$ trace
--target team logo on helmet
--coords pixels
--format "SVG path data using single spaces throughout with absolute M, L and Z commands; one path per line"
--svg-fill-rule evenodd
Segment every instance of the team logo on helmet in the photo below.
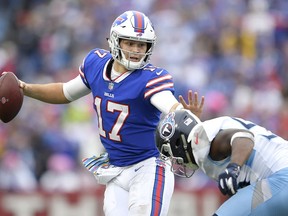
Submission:
M 125 13 L 123 14 L 116 18 L 116 19 L 112 25 L 114 27 L 119 25 L 123 23 L 127 20 L 127 13 Z
M 175 118 L 174 120 L 175 113 L 173 112 L 169 114 L 168 114 L 163 121 L 160 127 L 160 137 L 165 140 L 168 139 L 170 139 L 173 135 L 175 131 Z

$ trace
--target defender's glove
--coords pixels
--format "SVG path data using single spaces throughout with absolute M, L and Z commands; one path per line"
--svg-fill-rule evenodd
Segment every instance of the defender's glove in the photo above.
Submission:
M 219 175 L 219 179 L 218 186 L 222 194 L 226 195 L 227 194 L 230 196 L 234 195 L 237 191 L 238 187 L 237 182 L 237 177 L 239 176 L 240 170 L 241 167 L 237 164 L 235 163 L 229 163 L 224 172 Z
M 108 166 L 110 165 L 109 160 L 108 153 L 104 152 L 106 153 L 102 153 L 99 157 L 93 156 L 89 158 L 86 158 L 82 160 L 83 165 L 91 172 L 94 174 L 95 174 L 98 168 L 104 166 Z

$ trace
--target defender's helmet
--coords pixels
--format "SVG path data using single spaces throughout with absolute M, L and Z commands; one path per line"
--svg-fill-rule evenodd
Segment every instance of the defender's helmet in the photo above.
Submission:
M 200 121 L 193 113 L 188 110 L 183 109 L 170 113 L 163 118 L 159 123 L 156 132 L 156 143 L 159 150 L 162 156 L 165 160 L 170 159 L 171 161 L 171 169 L 174 174 L 183 177 L 191 177 L 198 168 L 197 164 L 195 162 L 194 157 L 192 151 L 191 143 L 188 143 L 187 139 L 191 131 Z
M 114 59 L 124 66 L 129 70 L 133 70 L 142 68 L 148 64 L 150 60 L 151 55 L 156 42 L 156 37 L 153 25 L 149 19 L 146 15 L 140 12 L 136 11 L 126 11 L 117 18 L 113 23 L 110 32 L 110 37 L 108 40 L 109 46 L 111 50 L 111 53 Z M 138 62 L 133 62 L 125 58 L 123 51 L 120 46 L 120 40 L 122 39 L 133 40 L 147 43 L 148 48 L 142 59 Z

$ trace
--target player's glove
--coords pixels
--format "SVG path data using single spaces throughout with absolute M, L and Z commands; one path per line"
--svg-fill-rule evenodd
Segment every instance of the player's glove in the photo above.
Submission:
M 104 153 L 99 156 L 100 157 L 93 156 L 89 158 L 83 159 L 83 165 L 93 174 L 96 179 L 97 183 L 105 185 L 114 178 L 120 174 L 123 170 L 123 168 L 112 165 L 111 164 L 109 161 L 109 158 L 108 153 Z
M 110 164 L 109 160 L 108 153 L 104 152 L 106 153 L 102 153 L 99 157 L 93 156 L 89 158 L 86 158 L 82 160 L 83 164 L 88 170 L 94 174 L 95 174 L 99 167 L 106 166 L 106 165 L 109 166 Z
M 240 169 L 241 168 L 238 164 L 234 163 L 229 163 L 224 172 L 219 175 L 219 179 L 218 186 L 222 194 L 226 195 L 227 194 L 230 196 L 234 195 L 237 191 L 238 187 L 237 180 L 238 175 L 239 177 Z

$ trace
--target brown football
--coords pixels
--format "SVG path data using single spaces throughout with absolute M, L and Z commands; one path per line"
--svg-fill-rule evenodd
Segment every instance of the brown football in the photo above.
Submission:
M 18 81 L 14 74 L 12 72 L 8 72 L 6 73 L 1 75 L 0 80 L 0 119 L 5 123 L 9 122 L 16 117 L 16 116 L 19 112 L 22 106 L 23 102 L 24 94 L 23 96 L 23 91 L 19 86 Z

